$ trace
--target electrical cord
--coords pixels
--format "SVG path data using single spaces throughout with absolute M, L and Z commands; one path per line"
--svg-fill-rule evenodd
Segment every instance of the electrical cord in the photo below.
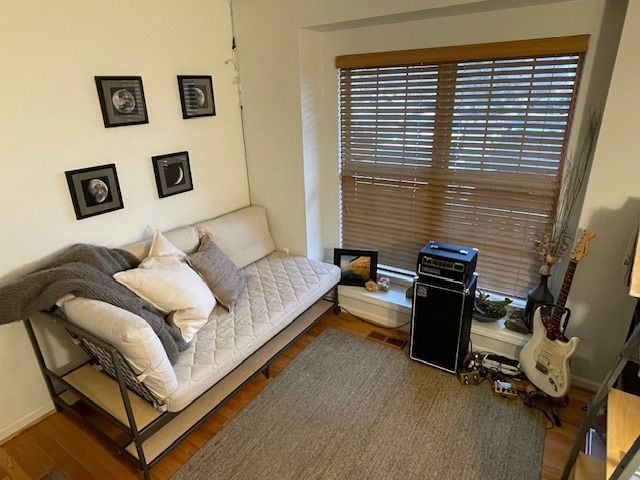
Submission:
M 525 392 L 519 392 L 518 394 L 522 401 L 525 406 L 532 408 L 541 412 L 545 417 L 548 422 L 545 426 L 545 429 L 548 430 L 552 429 L 556 426 L 560 426 L 560 421 L 558 416 L 554 412 L 552 406 L 551 408 L 553 415 L 550 414 L 545 410 L 537 405 L 531 404 L 526 401 L 527 395 Z
M 470 340 L 472 355 L 476 362 L 483 379 L 475 385 L 481 385 L 488 377 L 490 388 L 493 390 L 496 381 L 504 381 L 509 382 L 513 379 L 524 378 L 521 369 L 508 365 L 500 361 L 501 356 L 491 352 L 473 352 L 472 341 Z M 546 420 L 545 425 L 545 429 L 551 429 L 557 426 L 561 426 L 560 419 L 552 404 L 549 407 L 550 412 L 530 401 L 526 392 L 522 391 L 518 391 L 518 396 L 526 407 L 535 409 L 542 413 Z M 489 366 L 485 362 L 489 355 L 494 355 L 497 360 L 490 361 Z

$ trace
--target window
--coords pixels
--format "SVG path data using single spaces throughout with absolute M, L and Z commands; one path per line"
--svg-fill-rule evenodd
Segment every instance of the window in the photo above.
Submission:
M 535 284 L 540 264 L 536 254 L 536 242 L 551 230 L 557 203 L 562 166 L 581 64 L 588 37 L 565 38 L 337 57 L 339 71 L 342 243 L 345 248 L 378 248 L 380 263 L 415 272 L 418 249 L 429 240 L 441 240 L 480 248 L 478 268 L 480 288 L 521 298 Z

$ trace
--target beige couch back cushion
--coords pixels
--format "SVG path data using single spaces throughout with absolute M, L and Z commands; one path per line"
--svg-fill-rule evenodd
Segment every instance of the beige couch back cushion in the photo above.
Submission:
M 214 242 L 220 249 L 238 268 L 242 268 L 269 254 L 275 250 L 275 245 L 269 230 L 265 208 L 258 206 L 250 206 L 192 226 L 182 227 L 162 233 L 175 246 L 183 252 L 189 254 L 198 250 L 200 235 L 208 234 Z M 148 256 L 151 244 L 152 236 L 147 239 L 126 245 L 123 248 L 142 260 Z
M 251 206 L 195 225 L 201 235 L 208 234 L 221 251 L 239 268 L 243 268 L 276 250 L 269 229 L 265 209 L 258 206 Z
M 195 252 L 199 245 L 199 235 L 197 230 L 193 225 L 186 227 L 182 227 L 163 233 L 166 239 L 177 248 L 183 252 L 189 254 Z M 123 248 L 136 256 L 140 261 L 148 256 L 153 237 L 149 237 L 148 239 L 126 245 Z

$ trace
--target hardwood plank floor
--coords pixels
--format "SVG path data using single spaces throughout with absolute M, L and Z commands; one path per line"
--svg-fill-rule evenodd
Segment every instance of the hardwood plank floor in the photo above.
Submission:
M 141 473 L 123 459 L 112 453 L 106 446 L 66 414 L 55 413 L 0 446 L 0 480 L 10 479 L 14 480 L 37 479 L 54 469 L 63 470 L 71 479 L 92 480 L 118 479 L 122 480 L 143 478 Z M 283 353 L 270 367 L 270 378 L 260 375 L 250 382 L 152 469 L 152 477 L 157 480 L 168 479 L 200 448 L 256 396 L 303 350 L 328 326 L 365 338 L 372 330 L 391 337 L 406 339 L 407 333 L 373 326 L 344 313 L 334 315 L 330 313 L 323 318 L 303 337 Z M 555 480 L 559 478 L 567 455 L 583 414 L 582 409 L 590 399 L 591 393 L 575 388 L 571 390 L 571 400 L 568 406 L 557 410 L 563 425 L 546 431 L 543 458 L 542 480 Z

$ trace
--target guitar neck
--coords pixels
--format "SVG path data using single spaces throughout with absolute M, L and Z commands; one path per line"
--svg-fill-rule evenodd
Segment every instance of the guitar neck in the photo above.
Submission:
M 568 266 L 564 279 L 552 316 L 552 321 L 557 324 L 560 324 L 562 317 L 566 310 L 566 303 L 578 262 L 572 259 L 571 259 Z

